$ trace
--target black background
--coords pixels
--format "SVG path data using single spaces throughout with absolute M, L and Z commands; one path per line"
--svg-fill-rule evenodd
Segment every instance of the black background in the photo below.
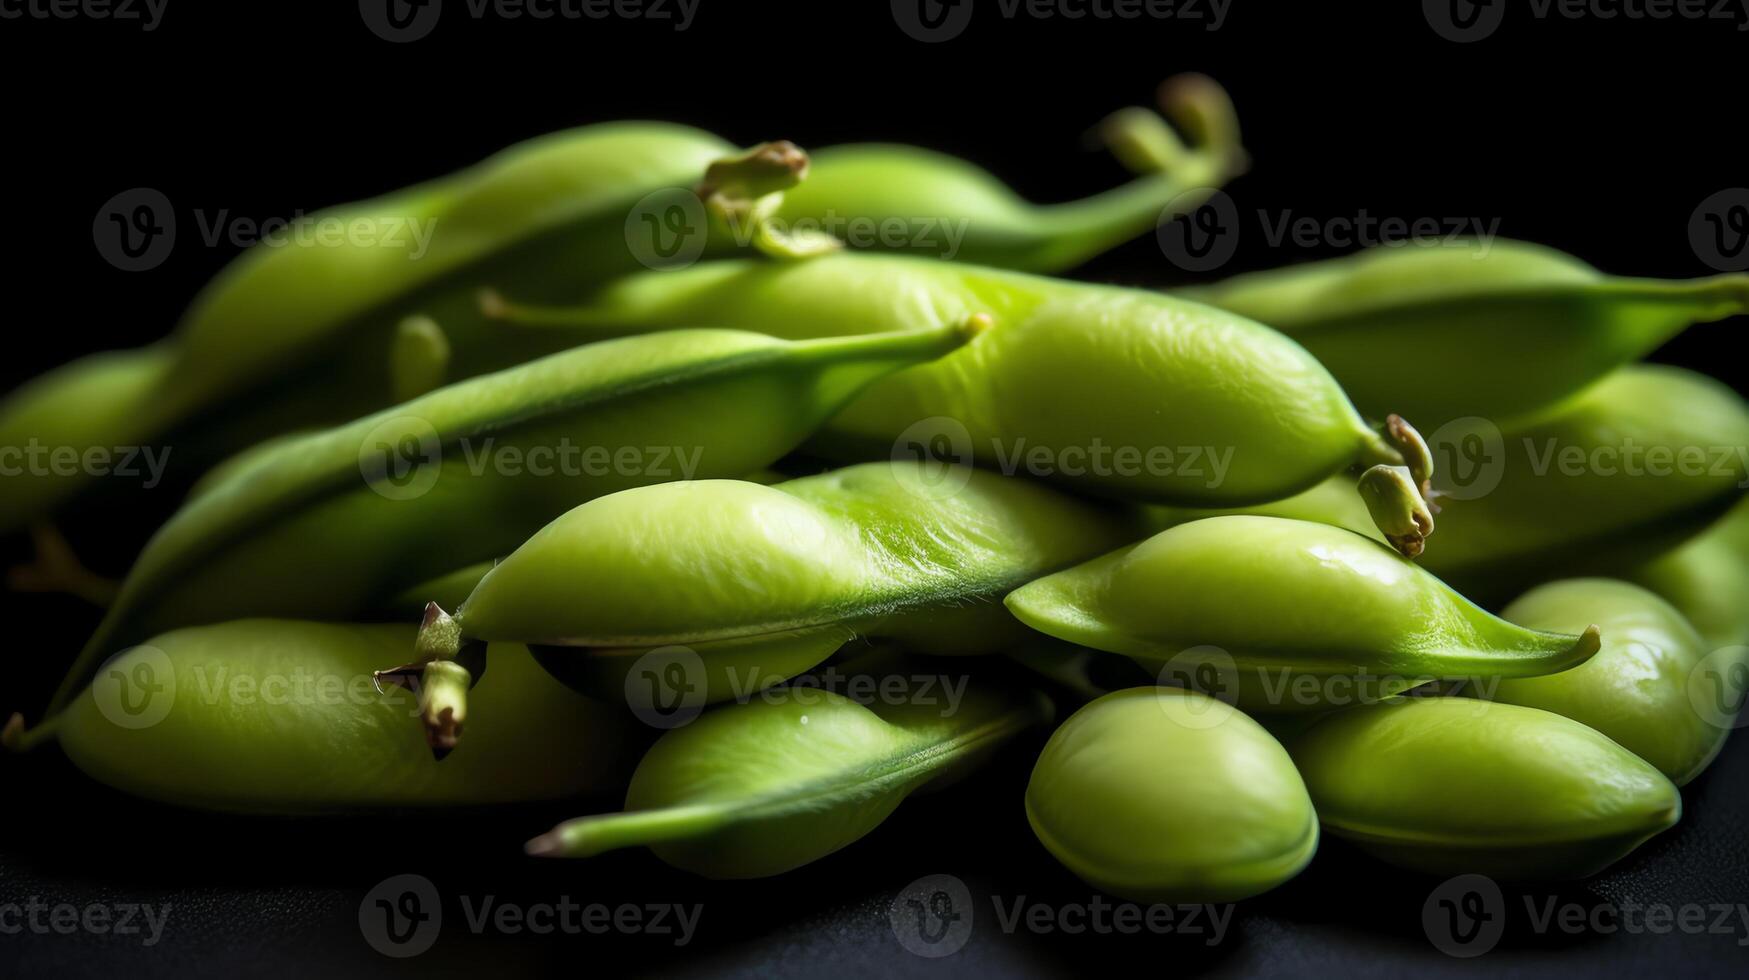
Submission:
M 170 259 L 152 272 L 121 273 L 93 247 L 92 216 L 115 193 L 142 185 L 164 191 L 187 223 L 195 210 L 283 218 L 439 175 L 534 134 L 612 118 L 661 117 L 708 128 L 739 144 L 786 137 L 806 146 L 876 139 L 924 144 L 979 161 L 1037 200 L 1075 198 L 1122 180 L 1122 171 L 1082 137 L 1107 110 L 1149 101 L 1159 79 L 1189 69 L 1216 76 L 1237 100 L 1254 169 L 1229 189 L 1243 214 L 1498 220 L 1500 234 L 1556 245 L 1614 273 L 1682 278 L 1710 273 L 1689 245 L 1688 218 L 1708 194 L 1749 184 L 1742 161 L 1745 34 L 1726 21 L 1534 18 L 1515 4 L 1494 37 L 1458 45 L 1433 32 L 1419 4 L 1233 3 L 1219 31 L 1197 22 L 1004 19 L 984 0 L 961 38 L 923 45 L 899 31 L 886 2 L 702 2 L 690 31 L 659 22 L 474 19 L 454 0 L 429 38 L 398 46 L 371 35 L 352 2 L 170 3 L 157 31 L 93 20 L 0 20 L 8 201 L 0 265 L 7 272 L 5 386 L 87 351 L 149 342 L 168 331 L 191 294 L 235 253 L 203 245 L 188 225 Z M 988 896 L 1085 903 L 1091 896 L 1037 847 L 1018 805 L 1031 748 L 1025 746 L 959 793 L 908 804 L 879 832 L 835 858 L 776 880 L 704 884 L 633 852 L 581 864 L 535 864 L 519 857 L 520 842 L 567 808 L 444 821 L 242 821 L 158 810 L 83 783 L 53 751 L 1 762 L 0 900 L 172 902 L 169 933 L 151 950 L 114 937 L 0 936 L 0 975 L 137 972 L 472 972 L 665 970 L 857 975 L 1002 971 L 1068 973 L 1121 950 L 1152 970 L 1245 972 L 1739 972 L 1748 959 L 1736 936 L 1528 935 L 1521 909 L 1499 950 L 1474 962 L 1443 957 L 1424 938 L 1419 912 L 1432 882 L 1380 869 L 1332 840 L 1306 875 L 1241 909 L 1230 937 L 1210 950 L 1187 938 L 1005 935 L 994 926 Z M 1555 893 L 1578 902 L 1749 902 L 1749 754 L 1738 740 L 1686 794 L 1685 821 L 1605 877 Z M 651 936 L 521 938 L 465 935 L 455 895 L 515 901 L 705 902 L 701 937 L 678 952 Z M 2 708 L 37 705 L 95 618 L 71 598 L 7 596 Z M 429 875 L 446 895 L 451 925 L 433 953 L 399 964 L 369 950 L 355 926 L 359 898 L 382 877 L 410 869 Z M 961 876 L 981 903 L 973 940 L 953 959 L 926 961 L 902 950 L 886 924 L 885 904 L 907 881 L 932 872 Z M 134 511 L 84 513 L 67 529 L 96 564 L 116 571 L 153 525 Z M 1659 355 L 1743 383 L 1736 322 L 1693 330 Z M 1081 271 L 1090 277 L 1162 286 L 1186 281 L 1145 238 Z M 1249 220 L 1228 273 L 1342 252 L 1338 246 L 1272 248 Z M 168 511 L 175 499 L 146 499 L 144 513 Z

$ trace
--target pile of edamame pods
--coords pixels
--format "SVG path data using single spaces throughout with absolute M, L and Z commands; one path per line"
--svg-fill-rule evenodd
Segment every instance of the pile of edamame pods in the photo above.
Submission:
M 623 811 L 581 816 L 528 840 L 529 855 L 578 858 L 633 845 L 706 877 L 766 877 L 818 860 L 872 832 L 909 793 L 949 786 L 990 754 L 1041 749 L 1029 785 L 1012 790 L 1043 847 L 1093 887 L 1136 901 L 1231 902 L 1277 887 L 1310 863 L 1325 832 L 1409 870 L 1543 881 L 1594 875 L 1680 820 L 1680 790 L 1718 754 L 1749 686 L 1749 403 L 1716 380 L 1640 360 L 1687 327 L 1749 310 L 1749 274 L 1677 282 L 1613 277 L 1552 249 L 1521 243 L 1403 244 L 1169 292 L 1068 279 L 1082 262 L 1196 206 L 1247 166 L 1233 105 L 1210 79 L 1181 76 L 1161 89 L 1161 112 L 1125 109 L 1100 128 L 1134 180 L 1083 201 L 1036 206 L 972 164 L 910 146 L 735 147 L 711 133 L 660 123 L 612 123 L 541 137 L 462 172 L 331 212 L 366 228 L 417 219 L 435 230 L 428 251 L 316 242 L 246 252 L 200 293 L 171 337 L 144 349 L 91 355 L 36 379 L 0 402 L 0 446 L 191 446 L 185 501 L 140 552 L 46 708 L 20 703 L 4 737 L 16 751 L 53 740 L 85 774 L 126 792 L 176 805 L 277 815 L 623 797 Z M 0 533 L 42 528 L 103 496 L 101 481 L 27 474 L 3 483 Z M 328 696 L 230 698 L 213 678 L 346 680 Z M 1218 466 L 1033 466 L 1104 448 L 1137 461 L 1194 446 Z M 612 464 L 558 473 L 478 461 L 582 446 Z M 843 221 L 961 229 L 951 257 L 927 236 L 837 237 Z M 1703 464 L 1637 472 L 1580 464 L 1624 447 Z M 910 685 L 945 672 L 963 683 L 927 693 Z M 654 446 L 685 466 L 645 465 Z M 655 255 L 648 231 L 680 236 Z

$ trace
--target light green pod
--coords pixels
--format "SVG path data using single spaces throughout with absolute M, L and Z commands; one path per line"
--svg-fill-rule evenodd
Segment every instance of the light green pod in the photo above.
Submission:
M 252 616 L 351 617 L 416 583 L 507 552 L 541 525 L 589 497 L 684 476 L 738 475 L 775 461 L 874 377 L 941 354 L 967 341 L 968 330 L 954 329 L 794 344 L 751 333 L 706 330 L 604 342 L 440 389 L 415 401 L 341 427 L 287 441 L 240 465 L 229 480 L 191 499 L 148 543 L 113 605 L 58 691 L 50 711 L 67 703 L 105 654 L 166 629 Z M 554 452 L 552 464 L 536 467 L 530 450 Z M 569 469 L 556 454 L 567 445 L 577 450 Z M 580 455 L 600 450 L 607 466 Z M 637 466 L 615 462 L 629 450 Z
M 1697 629 L 1709 650 L 1749 645 L 1749 501 L 1744 501 L 1709 529 L 1661 556 L 1620 569 L 1621 577 L 1649 589 L 1667 600 Z
M 1268 891 L 1294 877 L 1312 858 L 1319 839 L 1318 821 L 1304 785 L 1287 752 L 1265 729 L 1227 704 L 1197 692 L 1173 688 L 1133 688 L 1106 695 L 1080 709 L 1057 729 L 1039 757 L 1026 790 L 1026 816 L 1042 844 L 1072 872 L 1100 890 L 1137 902 L 1226 903 Z
M 829 147 L 815 153 L 807 180 L 784 195 L 775 220 L 795 227 L 816 227 L 844 239 L 850 248 L 907 251 L 939 258 L 1037 272 L 1061 272 L 1154 228 L 1161 219 L 1193 210 L 1246 165 L 1235 112 L 1223 89 L 1203 75 L 1171 78 L 1161 88 L 1161 107 L 1196 143 L 1187 147 L 1156 113 L 1138 107 L 1111 115 L 1100 129 L 1105 140 L 1139 176 L 1131 183 L 1080 201 L 1045 206 L 1029 203 L 982 168 L 963 160 L 917 147 L 888 144 L 857 144 Z
M 809 443 L 820 454 L 842 460 L 924 454 L 1059 481 L 1109 496 L 1221 507 L 1279 499 L 1356 464 L 1403 463 L 1400 453 L 1358 414 L 1328 372 L 1297 343 L 1250 320 L 1152 292 L 1075 283 L 969 266 L 848 253 L 788 264 L 728 261 L 618 280 L 583 309 L 557 310 L 490 304 L 509 320 L 531 330 L 657 330 L 709 324 L 795 336 L 850 335 L 952 322 L 983 313 L 994 323 L 984 343 L 931 369 L 908 371 L 868 390 Z
M 1435 875 L 1482 874 L 1505 881 L 1577 880 L 1600 872 L 1679 820 L 1682 805 L 1678 789 L 1652 766 L 1603 735 L 1575 721 L 1538 709 L 1459 698 L 1411 698 L 1389 704 L 1353 707 L 1324 720 L 1288 743 L 1326 832 L 1348 840 L 1388 863 Z
M 1128 517 L 1035 483 L 966 468 L 895 462 L 865 464 L 769 486 L 729 479 L 670 483 L 609 495 L 577 507 L 542 529 L 487 573 L 450 621 L 446 656 L 471 640 L 539 643 L 542 663 L 585 691 L 625 698 L 628 675 L 653 648 L 684 647 L 698 671 L 688 689 L 698 704 L 750 694 L 813 667 L 856 636 L 894 639 L 913 649 L 984 653 L 1025 632 L 997 601 L 1015 586 L 1118 545 L 1135 533 Z
M 1611 569 L 1649 559 L 1701 531 L 1741 499 L 1749 485 L 1749 405 L 1726 385 L 1689 371 L 1661 365 L 1638 365 L 1620 370 L 1559 407 L 1501 431 L 1486 426 L 1431 438 L 1440 464 L 1435 486 L 1449 492 L 1438 518 L 1439 534 L 1421 559 L 1425 567 L 1479 602 L 1503 602 L 1532 584 L 1585 569 Z
M 601 277 L 639 268 L 624 227 L 638 200 L 661 189 L 693 187 L 713 161 L 735 152 L 732 146 L 701 130 L 660 123 L 610 123 L 546 136 L 514 146 L 471 168 L 377 198 L 316 212 L 281 241 L 248 249 L 197 296 L 168 342 L 143 351 L 96 354 L 42 378 L 0 406 L 0 448 L 38 442 L 77 449 L 173 444 L 179 456 L 222 456 L 280 432 L 338 423 L 392 403 L 392 355 L 401 319 L 413 313 L 428 316 L 446 333 L 455 373 L 466 378 L 564 348 L 523 345 L 479 313 L 474 293 L 487 283 L 560 299 L 575 298 Z M 91 480 L 45 474 L 10 481 L 0 532 L 48 515 Z M 68 402 L 83 406 L 78 425 L 59 413 L 44 421 L 41 409 Z M 125 363 L 127 379 L 95 388 L 92 383 Z
M 249 620 L 169 632 L 114 658 L 51 729 L 72 761 L 90 777 L 131 794 L 180 805 L 221 810 L 292 814 L 377 808 L 473 805 L 552 799 L 610 790 L 630 732 L 618 713 L 567 690 L 546 676 L 523 649 L 498 648 L 474 695 L 499 716 L 472 726 L 469 757 L 439 765 L 408 725 L 416 712 L 415 697 L 396 688 L 380 694 L 372 686 L 372 669 L 413 642 L 411 627 L 334 625 L 280 620 Z
M 1376 699 L 1437 679 L 1531 676 L 1563 670 L 1585 661 L 1599 649 L 1596 629 L 1583 629 L 1578 635 L 1528 630 L 1487 613 L 1381 543 L 1345 530 L 1308 522 L 1258 516 L 1222 516 L 1175 526 L 1142 542 L 1025 585 L 1007 596 L 1006 605 L 1023 623 L 1059 639 L 1132 657 L 1170 680 L 1233 698 L 1249 711 L 1301 711 Z
M 955 709 L 918 702 L 861 704 L 832 692 L 797 688 L 711 710 L 690 724 L 664 734 L 639 763 L 626 798 L 626 812 L 574 819 L 529 842 L 528 852 L 537 856 L 586 857 L 623 847 L 648 846 L 666 863 L 711 878 L 754 878 L 775 875 L 816 861 L 858 840 L 879 825 L 907 796 L 925 785 L 951 779 L 1007 739 L 1050 718 L 1049 701 L 1035 694 L 972 685 Z
M 1571 256 L 1543 247 L 1504 239 L 1483 243 L 1379 246 L 1349 257 L 1237 277 L 1180 293 L 1266 323 L 1296 338 L 1326 365 L 1365 412 L 1401 412 L 1429 427 L 1469 415 L 1505 419 L 1549 406 L 1622 366 L 1643 357 L 1693 323 L 1713 321 L 1749 311 L 1749 274 L 1736 273 L 1695 280 L 1673 281 L 1609 277 Z
M 1652 764 L 1680 787 L 1698 775 L 1718 753 L 1730 731 L 1697 710 L 1690 697 L 1690 679 L 1709 651 L 1699 634 L 1670 603 L 1635 585 L 1607 579 L 1572 579 L 1545 584 L 1520 597 L 1502 612 L 1507 620 L 1537 629 L 1564 630 L 1595 623 L 1602 629 L 1602 648 L 1595 657 L 1573 669 L 1542 677 L 1502 680 L 1496 685 L 1480 684 L 1475 693 L 1489 699 L 1551 711 L 1590 726 Z

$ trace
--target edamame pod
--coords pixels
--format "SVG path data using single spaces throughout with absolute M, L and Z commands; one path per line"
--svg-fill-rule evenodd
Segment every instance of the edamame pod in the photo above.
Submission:
M 1187 150 L 1158 117 L 1134 110 L 1106 127 L 1126 160 L 1149 174 L 1131 185 L 1081 202 L 1034 209 L 970 166 L 920 151 L 885 147 L 848 147 L 813 173 L 821 187 L 785 207 L 783 196 L 810 172 L 809 156 L 785 141 L 741 151 L 703 130 L 656 122 L 607 123 L 548 135 L 509 148 L 474 167 L 382 197 L 317 212 L 283 238 L 243 253 L 198 296 L 169 341 L 153 348 L 96 355 L 50 373 L 0 404 L 0 447 L 85 453 L 137 446 L 176 445 L 176 470 L 215 461 L 277 434 L 335 424 L 376 410 L 442 376 L 468 378 L 563 350 L 577 340 L 507 331 L 479 315 L 475 293 L 488 284 L 535 302 L 575 302 L 604 277 L 749 250 L 792 258 L 838 247 L 826 232 L 843 230 L 855 246 L 951 257 L 939 237 L 861 232 L 923 220 L 953 231 L 953 252 L 1055 272 L 1150 228 L 1170 207 L 1182 211 L 1243 167 L 1236 122 L 1222 90 L 1207 79 L 1190 78 L 1168 85 L 1166 107 L 1198 145 Z M 91 480 L 35 469 L 12 479 L 0 510 L 0 534 L 46 518 Z M 441 331 L 420 339 L 415 361 L 408 363 L 408 316 Z M 678 229 L 665 219 L 685 213 Z
M 1109 495 L 1174 503 L 1223 506 L 1280 499 L 1350 466 L 1406 462 L 1393 440 L 1413 433 L 1405 425 L 1391 427 L 1390 438 L 1368 426 L 1324 368 L 1292 340 L 1243 318 L 1147 291 L 1074 283 L 976 267 L 847 253 L 796 263 L 725 261 L 659 274 L 633 275 L 608 286 L 588 307 L 564 310 L 521 307 L 488 296 L 487 308 L 534 331 L 658 330 L 706 324 L 770 332 L 781 336 L 846 335 L 951 322 L 982 312 L 994 322 L 986 343 L 935 368 L 904 373 L 872 388 L 838 416 L 810 446 L 837 459 L 883 458 L 945 446 L 956 461 L 1039 476 Z
M 1323 720 L 1288 744 L 1326 832 L 1345 839 L 1389 863 L 1435 875 L 1475 873 L 1505 880 L 1528 881 L 1577 879 L 1596 874 L 1678 821 L 1682 809 L 1679 790 L 1651 765 L 1584 724 L 1538 709 L 1459 698 L 1407 698 L 1394 703 L 1350 708 Z
M 1528 630 L 1485 612 L 1385 545 L 1345 530 L 1313 523 L 1261 516 L 1222 516 L 1175 526 L 1142 542 L 1023 586 L 1007 596 L 1006 605 L 1023 623 L 1062 640 L 1129 656 L 1154 669 L 1231 698 L 1250 711 L 1300 711 L 1378 699 L 1436 679 L 1531 676 L 1564 670 L 1588 660 L 1600 647 L 1597 628 L 1585 628 L 1578 635 Z
M 1558 674 L 1479 684 L 1474 693 L 1492 700 L 1551 711 L 1590 726 L 1647 761 L 1680 787 L 1698 775 L 1718 753 L 1729 731 L 1691 701 L 1690 680 L 1709 652 L 1699 634 L 1669 603 L 1636 585 L 1608 579 L 1573 579 L 1544 584 L 1521 597 L 1502 611 L 1505 619 L 1536 629 L 1565 630 L 1596 622 L 1604 636 L 1600 652 L 1588 662 Z
M 816 227 L 843 238 L 851 247 L 906 251 L 940 258 L 1036 272 L 1062 272 L 1151 229 L 1163 218 L 1192 211 L 1246 166 L 1235 112 L 1224 90 L 1205 75 L 1184 75 L 1168 80 L 1160 89 L 1161 108 L 1194 142 L 1187 147 L 1153 111 L 1136 108 L 1113 114 L 1101 127 L 1101 136 L 1139 177 L 1131 183 L 1084 200 L 1052 205 L 1032 205 L 981 168 L 956 158 L 911 146 L 860 144 L 828 147 L 815 154 L 807 180 L 784 195 L 774 221 L 796 227 Z M 900 220 L 902 232 L 885 223 Z
M 1095 888 L 1137 902 L 1226 903 L 1268 891 L 1293 877 L 1311 861 L 1319 839 L 1318 821 L 1304 785 L 1287 752 L 1265 729 L 1227 704 L 1197 692 L 1174 688 L 1133 688 L 1106 695 L 1081 708 L 1057 729 L 1039 757 L 1026 790 L 1026 815 L 1041 843 L 1064 865 Z
M 865 464 L 769 486 L 730 480 L 679 482 L 641 488 L 591 500 L 556 519 L 488 572 L 452 617 L 433 612 L 419 646 L 428 659 L 388 673 L 407 678 L 458 655 L 473 640 L 538 643 L 543 663 L 569 683 L 607 697 L 623 697 L 653 656 L 676 651 L 688 678 L 674 690 L 695 705 L 751 694 L 814 667 L 857 635 L 896 639 L 908 646 L 981 654 L 1025 633 L 996 600 L 1017 585 L 1131 540 L 1135 527 L 1125 516 L 1034 483 L 966 468 L 897 462 Z M 439 705 L 426 720 L 435 748 L 452 748 L 458 733 Z
M 497 707 L 500 717 L 479 723 L 467 759 L 439 766 L 406 726 L 416 711 L 414 698 L 401 690 L 379 693 L 372 686 L 371 670 L 414 639 L 411 627 L 340 625 L 278 620 L 248 620 L 169 632 L 117 656 L 55 723 L 33 732 L 9 729 L 9 745 L 54 736 L 74 763 L 90 777 L 136 796 L 190 807 L 277 814 L 519 802 L 604 792 L 621 772 L 618 752 L 631 741 L 628 723 L 606 707 L 579 696 L 546 677 L 523 648 L 495 649 L 491 671 L 474 692 L 481 705 Z
M 61 686 L 50 711 L 66 704 L 106 653 L 161 630 L 251 616 L 299 616 L 343 619 L 421 581 L 507 552 L 542 524 L 589 497 L 681 476 L 739 475 L 777 460 L 871 379 L 966 343 L 976 326 L 961 325 L 940 330 L 792 344 L 752 333 L 707 330 L 603 342 L 439 390 L 403 406 L 277 446 L 186 504 L 149 542 L 107 615 Z
M 1433 435 L 1442 466 L 1436 484 L 1443 492 L 1439 539 L 1422 558 L 1422 565 L 1472 598 L 1487 603 L 1503 602 L 1534 583 L 1586 569 L 1610 569 L 1646 560 L 1700 532 L 1741 499 L 1749 485 L 1749 406 L 1726 385 L 1686 370 L 1660 365 L 1637 365 L 1620 370 L 1563 405 L 1502 431 L 1483 421 Z
M 1749 644 L 1749 501 L 1744 501 L 1703 533 L 1665 554 L 1623 570 L 1622 577 L 1651 590 L 1675 606 L 1700 634 L 1710 650 Z
M 546 136 L 508 149 L 472 168 L 388 195 L 319 212 L 308 219 L 315 230 L 345 229 L 344 234 L 306 232 L 246 251 L 197 296 L 170 341 L 147 350 L 96 355 L 45 376 L 0 408 L 0 447 L 37 443 L 79 451 L 172 443 L 181 449 L 197 442 L 222 456 L 278 432 L 337 423 L 390 404 L 392 351 L 402 317 L 424 313 L 446 332 L 455 371 L 464 377 L 496 370 L 562 347 L 523 347 L 479 315 L 472 296 L 482 284 L 508 282 L 553 299 L 580 295 L 579 270 L 626 271 L 638 267 L 624 227 L 638 199 L 664 188 L 688 188 L 734 147 L 697 129 L 658 123 L 612 123 Z M 47 475 L 10 480 L 0 532 L 43 517 L 90 481 L 75 476 Z M 69 401 L 85 409 L 76 428 L 59 412 L 45 422 L 41 409 Z M 90 397 L 92 384 L 125 364 L 126 382 Z
M 1544 247 L 1502 239 L 1482 243 L 1379 246 L 1349 257 L 1236 277 L 1179 293 L 1269 324 L 1301 341 L 1335 376 L 1365 412 L 1399 411 L 1432 426 L 1470 415 L 1502 420 L 1546 407 L 1654 350 L 1693 323 L 1714 321 L 1749 311 L 1749 274 L 1736 273 L 1683 282 L 1606 276 L 1578 259 Z
M 779 874 L 829 855 L 873 831 L 912 791 L 957 774 L 1003 741 L 1050 718 L 1049 702 L 1038 694 L 982 687 L 974 682 L 951 711 L 938 704 L 880 699 L 866 707 L 837 693 L 799 688 L 770 692 L 755 701 L 722 706 L 662 736 L 639 763 L 626 798 L 626 812 L 574 819 L 527 843 L 528 853 L 545 857 L 586 857 L 623 847 L 647 846 L 666 863 L 711 878 L 754 878 Z

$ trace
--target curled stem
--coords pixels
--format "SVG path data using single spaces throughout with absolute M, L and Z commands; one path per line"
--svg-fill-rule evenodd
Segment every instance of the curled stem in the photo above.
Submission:
M 1126 168 L 1137 174 L 1176 172 L 1187 169 L 1194 159 L 1205 163 L 1211 183 L 1244 171 L 1248 159 L 1241 142 L 1238 118 L 1230 97 L 1220 85 L 1204 74 L 1183 74 L 1165 80 L 1158 91 L 1158 112 L 1134 106 L 1111 114 L 1096 128 L 1100 139 Z M 1189 139 L 1189 144 L 1172 129 L 1173 124 Z
M 32 593 L 61 593 L 73 595 L 100 608 L 107 608 L 114 600 L 120 587 L 118 582 L 93 573 L 85 568 L 66 539 L 52 525 L 37 525 L 30 528 L 36 558 L 29 564 L 15 566 L 8 571 L 7 586 L 14 591 Z
M 735 156 L 720 159 L 710 164 L 696 191 L 713 225 L 736 242 L 745 242 L 771 257 L 795 259 L 837 251 L 843 244 L 834 236 L 816 231 L 784 231 L 774 226 L 770 219 L 782 203 L 782 193 L 806 178 L 810 160 L 805 152 L 788 140 L 763 143 Z

